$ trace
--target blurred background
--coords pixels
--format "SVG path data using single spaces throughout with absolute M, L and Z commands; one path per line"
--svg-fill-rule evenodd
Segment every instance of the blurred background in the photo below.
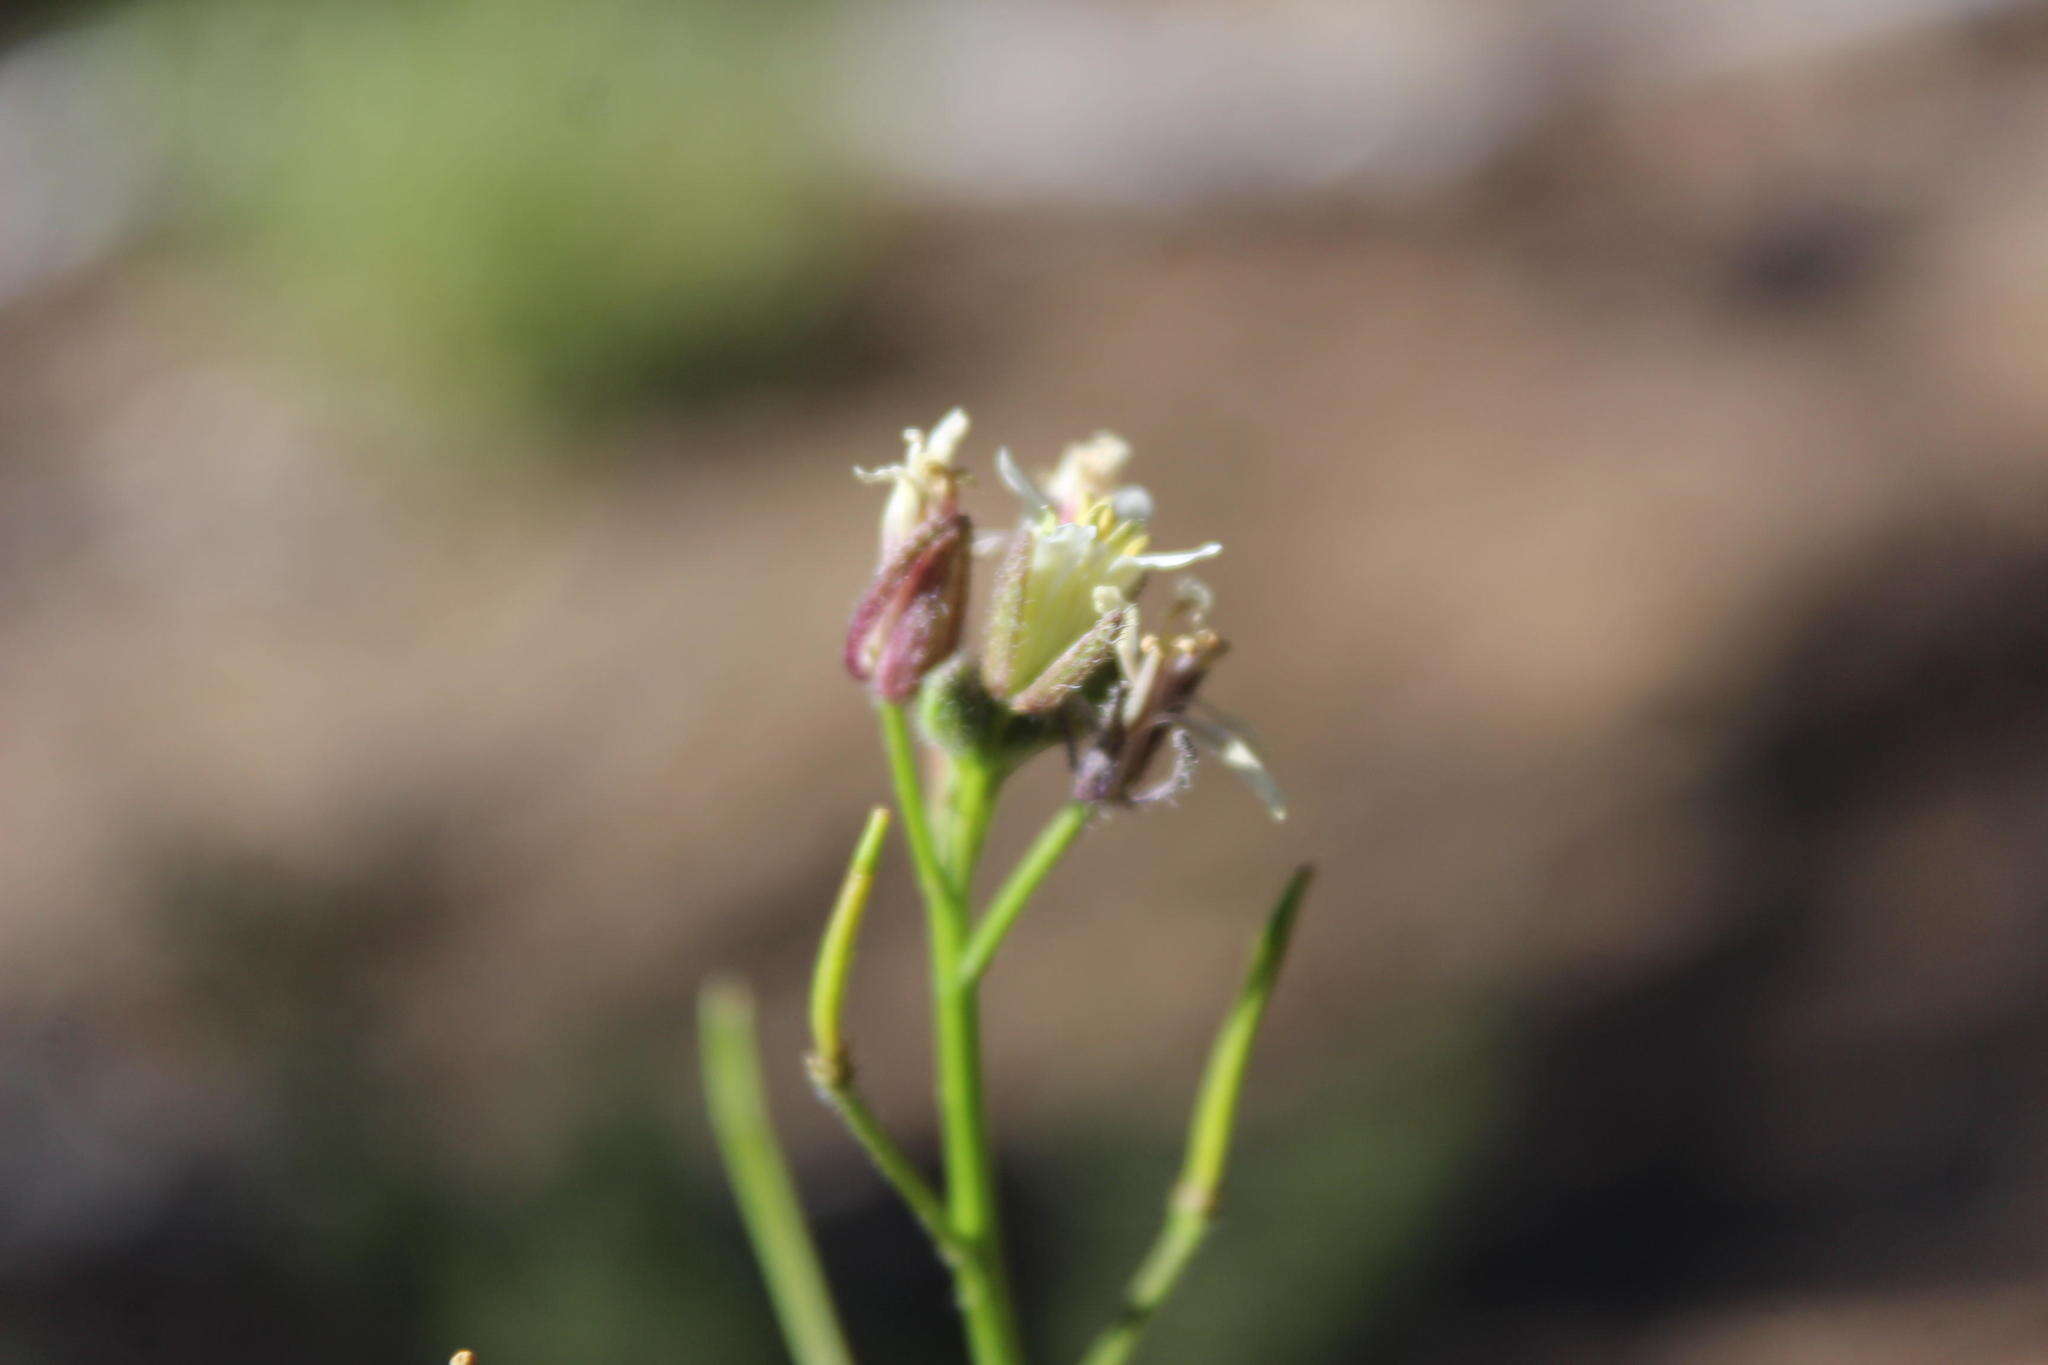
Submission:
M 843 617 L 871 565 L 876 496 L 849 477 L 956 402 L 973 412 L 972 467 L 1005 442 L 1032 465 L 1102 426 L 1134 441 L 1169 544 L 1221 539 L 1219 623 L 1237 646 L 1210 690 L 1254 723 L 1296 814 L 1276 829 L 1226 776 L 1095 832 L 1017 933 L 990 987 L 988 1033 L 1021 1289 L 1039 1352 L 1070 1357 L 1151 1235 L 1202 1050 L 1256 921 L 1295 860 L 1324 871 L 1260 1055 L 1225 1227 L 1158 1328 L 1149 1359 L 1195 1365 L 1349 1362 L 2011 1362 L 2048 1360 L 2048 15 L 1994 0 L 1025 0 L 833 5 L 817 0 L 45 0 L 0 16 L 0 1362 L 439 1362 L 774 1362 L 782 1357 L 704 1130 L 691 1061 L 693 991 L 713 972 L 743 972 L 763 994 L 777 1111 L 864 1359 L 958 1360 L 944 1284 L 914 1230 L 801 1084 L 798 1002 L 823 908 L 882 772 L 863 698 L 837 668 Z M 851 1026 L 873 1098 L 915 1150 L 931 1153 L 920 936 L 907 876 L 891 862 L 856 979 Z M 1021 781 L 994 853 L 1016 849 L 1061 789 L 1055 759 Z

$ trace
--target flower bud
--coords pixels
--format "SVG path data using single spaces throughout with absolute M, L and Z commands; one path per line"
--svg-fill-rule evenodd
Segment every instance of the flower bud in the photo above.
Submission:
M 882 518 L 880 562 L 875 577 L 854 609 L 843 657 L 850 673 L 888 702 L 902 703 L 915 695 L 923 676 L 957 650 L 966 603 L 971 529 L 968 519 L 958 511 L 956 471 L 952 467 L 952 456 L 969 423 L 964 413 L 955 408 L 935 427 L 929 439 L 915 429 L 906 432 L 907 453 L 903 464 L 873 471 L 855 470 L 864 481 L 894 484 Z
M 1150 502 L 1141 489 L 1112 487 L 1129 451 L 1118 438 L 1104 434 L 1069 448 L 1052 481 L 1050 496 L 1022 473 L 1004 450 L 996 458 L 1002 478 L 1027 506 L 1026 518 L 1011 540 L 998 576 L 982 658 L 983 680 L 990 692 L 1021 714 L 1042 714 L 1053 710 L 1104 671 L 1112 659 L 1133 597 L 1152 570 L 1181 567 L 1220 554 L 1220 544 L 1169 554 L 1147 553 Z

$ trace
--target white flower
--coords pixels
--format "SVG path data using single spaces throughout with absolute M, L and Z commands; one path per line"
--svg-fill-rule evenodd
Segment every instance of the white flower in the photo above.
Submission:
M 998 474 L 1028 507 L 1000 574 L 983 661 L 984 680 L 992 692 L 1022 711 L 1049 711 L 1108 662 L 1115 645 L 1120 607 L 1135 598 L 1148 573 L 1185 567 L 1222 553 L 1216 542 L 1183 552 L 1150 552 L 1146 521 L 1152 506 L 1140 489 L 1110 487 L 1128 457 L 1128 446 L 1106 433 L 1070 448 L 1054 478 L 1055 496 L 1050 496 L 1019 469 L 1006 450 L 997 452 Z

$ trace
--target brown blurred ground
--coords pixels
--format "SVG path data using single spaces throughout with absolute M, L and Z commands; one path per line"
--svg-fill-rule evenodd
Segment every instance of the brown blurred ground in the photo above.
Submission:
M 234 1069 L 191 1024 L 158 910 L 193 868 L 253 868 L 287 886 L 402 886 L 396 953 L 378 955 L 348 1035 L 381 1083 L 429 1113 L 465 1179 L 510 1179 L 555 1151 L 604 1020 L 681 1036 L 696 981 L 732 967 L 761 983 L 786 1057 L 810 933 L 863 806 L 882 795 L 861 698 L 834 669 L 834 640 L 868 558 L 872 497 L 847 475 L 956 401 L 974 413 L 971 464 L 1002 443 L 1035 460 L 1098 426 L 1129 436 L 1163 505 L 1162 540 L 1229 544 L 1212 578 L 1235 650 L 1214 691 L 1253 720 L 1297 814 L 1278 832 L 1214 773 L 1177 812 L 1118 818 L 1064 870 L 1002 964 L 988 1028 L 1005 1140 L 1025 1154 L 1074 1131 L 1168 1131 L 1251 918 L 1294 860 L 1315 857 L 1323 877 L 1261 1066 L 1257 1104 L 1273 1116 L 1309 1112 L 1388 1056 L 1431 1053 L 1445 1012 L 1470 1010 L 1498 1036 L 1501 1095 L 1428 1251 L 1434 1297 L 1407 1312 L 1406 1359 L 1688 1362 L 2033 1360 L 2045 1357 L 2048 969 L 2048 638 L 2035 623 L 2048 577 L 2048 48 L 2027 24 L 1978 25 L 1671 90 L 1565 98 L 1540 130 L 1453 192 L 1390 211 L 1343 200 L 1170 215 L 951 210 L 914 215 L 860 293 L 844 372 L 636 417 L 589 439 L 590 460 L 423 463 L 420 451 L 510 438 L 451 433 L 396 397 L 330 388 L 282 360 L 258 313 L 171 261 L 129 258 L 12 310 L 0 335 L 1 972 L 20 1073 L 72 1115 L 68 1181 L 114 1207 L 199 1154 L 262 1142 Z M 918 932 L 894 873 L 855 990 L 864 1075 L 906 1129 L 923 1123 Z M 808 1169 L 855 1169 L 786 1066 L 777 1099 Z M 51 1029 L 77 1041 L 85 1065 L 48 1062 Z

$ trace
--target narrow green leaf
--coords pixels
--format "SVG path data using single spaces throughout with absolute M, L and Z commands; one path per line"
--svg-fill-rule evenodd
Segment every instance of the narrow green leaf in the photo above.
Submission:
M 701 1069 L 710 1117 L 727 1174 L 787 1344 L 796 1365 L 852 1365 L 853 1357 L 846 1341 L 784 1157 L 774 1133 L 762 1083 L 752 995 L 742 983 L 718 982 L 705 987 L 699 998 Z

